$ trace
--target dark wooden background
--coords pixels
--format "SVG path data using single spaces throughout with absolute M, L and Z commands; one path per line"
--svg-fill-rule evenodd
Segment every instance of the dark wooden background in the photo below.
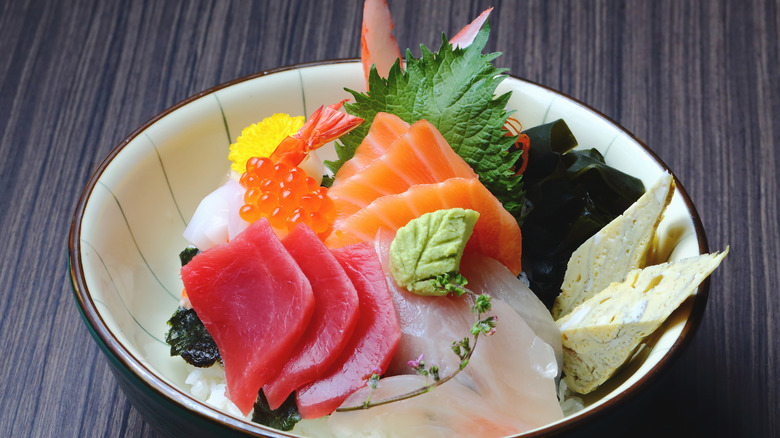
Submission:
M 780 299 L 778 205 L 778 155 L 775 143 L 780 136 L 780 5 L 774 0 L 735 1 L 719 0 L 552 1 L 390 0 L 400 47 L 438 47 L 442 30 L 451 35 L 487 6 L 495 6 L 489 49 L 505 53 L 496 62 L 516 75 L 556 88 L 602 111 L 644 140 L 676 173 L 699 209 L 712 250 L 731 245 L 731 254 L 712 277 L 710 298 L 703 322 L 687 350 L 656 385 L 653 393 L 629 408 L 638 419 L 626 436 L 780 436 Z M 280 1 L 86 0 L 1 0 L 0 5 L 0 361 L 0 436 L 80 436 L 153 437 L 158 435 L 129 404 L 116 385 L 105 360 L 80 319 L 68 280 L 66 247 L 70 222 L 80 193 L 94 168 L 125 136 L 166 107 L 224 81 L 274 67 L 318 60 L 358 56 L 362 6 L 361 0 Z M 619 434 L 606 428 L 605 436 Z

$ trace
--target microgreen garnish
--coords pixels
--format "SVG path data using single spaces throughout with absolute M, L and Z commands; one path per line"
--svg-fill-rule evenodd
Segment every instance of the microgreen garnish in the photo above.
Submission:
M 365 402 L 356 406 L 340 407 L 335 411 L 344 412 L 366 409 L 408 399 L 429 392 L 438 386 L 452 379 L 467 366 L 475 349 L 480 335 L 492 335 L 495 331 L 497 320 L 496 316 L 482 317 L 484 313 L 491 310 L 491 297 L 486 294 L 477 294 L 464 287 L 467 283 L 466 279 L 459 274 L 443 274 L 436 278 L 437 286 L 443 288 L 450 294 L 457 296 L 467 294 L 475 300 L 471 310 L 476 316 L 476 320 L 470 331 L 471 337 L 465 337 L 452 343 L 452 350 L 460 359 L 459 368 L 451 374 L 443 378 L 439 375 L 439 369 L 437 365 L 427 367 L 422 353 L 417 359 L 411 360 L 407 363 L 417 374 L 427 377 L 431 376 L 434 381 L 413 391 L 375 402 L 371 402 L 371 397 L 379 385 L 380 377 L 377 373 L 372 374 L 368 381 L 368 385 L 372 390 Z
M 439 370 L 438 366 L 434 365 L 428 368 L 426 368 L 424 360 L 424 354 L 421 354 L 418 359 L 409 361 L 408 363 L 419 375 L 427 377 L 430 376 L 436 381 L 440 380 Z
M 370 407 L 371 401 L 371 397 L 373 393 L 378 387 L 381 376 L 381 369 L 375 368 L 369 378 L 368 377 L 367 386 L 372 390 L 371 392 L 365 401 L 362 406 L 363 409 Z
M 439 275 L 435 279 L 435 285 L 458 297 L 466 293 L 465 285 L 469 282 L 461 274 L 457 273 L 453 274 L 449 273 Z

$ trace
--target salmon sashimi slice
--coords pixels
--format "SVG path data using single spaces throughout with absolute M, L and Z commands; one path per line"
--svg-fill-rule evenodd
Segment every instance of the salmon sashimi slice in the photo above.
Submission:
M 310 282 L 276 236 L 267 219 L 262 218 L 249 226 L 245 231 L 229 242 L 215 246 L 198 254 L 181 271 L 182 279 L 193 308 L 218 346 L 224 365 L 228 397 L 245 416 L 250 412 L 261 387 L 276 375 L 289 358 L 309 323 L 315 304 Z
M 315 418 L 332 413 L 350 394 L 364 386 L 372 373 L 382 374 L 389 364 L 396 350 L 401 334 L 398 318 L 378 257 L 373 247 L 367 244 L 359 244 L 333 250 L 333 254 L 342 266 L 358 291 L 360 314 L 358 322 L 352 337 L 338 359 L 325 375 L 318 380 L 300 389 L 296 395 L 299 412 L 303 418 Z
M 271 409 L 277 409 L 293 391 L 317 379 L 326 372 L 337 359 L 349 341 L 358 321 L 359 311 L 358 294 L 352 282 L 338 261 L 309 227 L 300 223 L 282 240 L 282 244 L 299 266 L 310 282 L 315 302 L 315 308 L 308 326 L 290 358 L 276 377 L 262 388 Z
M 477 178 L 476 173 L 450 146 L 446 140 L 432 124 L 424 119 L 412 124 L 407 132 L 394 141 L 384 154 L 374 159 L 356 174 L 342 180 L 329 191 L 329 195 L 333 201 L 336 212 L 336 224 L 363 208 L 379 197 L 402 193 L 414 185 L 441 182 L 454 177 L 467 178 Z
M 410 125 L 397 116 L 387 113 L 381 112 L 376 114 L 373 120 L 366 136 L 356 150 L 354 156 L 343 164 L 336 174 L 334 180 L 333 187 L 338 186 L 340 183 L 369 165 L 372 161 L 381 156 L 386 152 L 399 137 L 408 132 Z
M 521 268 L 521 232 L 516 220 L 490 192 L 476 178 L 452 178 L 440 183 L 416 185 L 399 194 L 380 197 L 367 206 L 337 224 L 325 243 L 330 248 L 336 248 L 359 242 L 373 242 L 380 228 L 386 228 L 394 232 L 405 225 L 411 220 L 425 213 L 457 207 L 474 210 L 481 213 L 472 235 L 467 244 L 466 251 L 474 251 L 497 260 L 505 266 L 515 275 L 519 275 Z

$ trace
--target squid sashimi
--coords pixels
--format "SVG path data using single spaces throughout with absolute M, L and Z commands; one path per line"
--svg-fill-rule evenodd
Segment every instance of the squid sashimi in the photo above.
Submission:
M 335 364 L 318 380 L 300 389 L 296 396 L 300 414 L 304 419 L 315 418 L 332 413 L 350 394 L 364 386 L 371 374 L 384 372 L 395 352 L 400 338 L 400 327 L 390 294 L 377 255 L 372 246 L 365 244 L 359 244 L 333 250 L 333 254 L 344 269 L 358 291 L 360 315 L 357 325 L 349 342 Z
M 543 425 L 563 417 L 555 389 L 555 379 L 559 372 L 553 348 L 538 337 L 518 313 L 500 299 L 494 297 L 489 315 L 497 316 L 499 325 L 494 335 L 480 337 L 468 366 L 455 377 L 456 381 L 472 389 L 495 411 L 518 420 L 527 426 L 525 430 Z M 416 360 L 423 352 L 426 365 L 438 365 L 442 375 L 451 374 L 459 365 L 459 359 L 449 348 L 451 342 L 464 338 L 474 321 L 469 302 L 463 298 L 424 297 L 412 294 L 396 285 L 391 274 L 386 275 L 401 323 L 401 341 L 388 373 L 412 372 L 407 362 Z M 377 238 L 376 247 L 384 268 L 388 268 L 389 248 L 394 233 L 382 229 Z
M 410 125 L 395 115 L 383 112 L 380 112 L 375 115 L 368 132 L 360 144 L 356 149 L 353 157 L 345 162 L 339 169 L 334 177 L 333 187 L 337 187 L 340 183 L 361 170 L 367 166 L 377 158 L 383 155 L 399 137 L 408 132 Z
M 224 243 L 233 238 L 245 229 L 249 224 L 239 216 L 238 212 L 243 204 L 243 198 L 245 190 L 238 181 L 230 179 L 223 185 L 205 197 L 198 206 L 182 236 L 202 251 L 210 248 L 216 245 Z
M 451 438 L 456 437 L 495 437 L 513 435 L 530 427 L 516 418 L 495 411 L 489 406 L 485 405 L 481 397 L 467 387 L 454 380 L 448 382 L 425 394 L 406 400 L 355 412 L 336 412 L 330 417 L 328 424 L 333 433 L 340 437 L 346 438 L 371 436 L 375 438 L 388 437 Z M 370 395 L 372 401 L 377 401 L 394 395 L 414 391 L 427 383 L 424 377 L 415 375 L 405 375 L 383 378 L 374 392 L 367 388 L 354 393 L 345 404 L 353 405 L 363 403 Z
M 453 177 L 468 178 L 478 178 L 471 167 L 454 151 L 436 128 L 428 121 L 422 120 L 411 125 L 407 132 L 392 141 L 381 156 L 377 157 L 355 174 L 347 178 L 341 177 L 336 179 L 340 182 L 331 188 L 329 195 L 333 201 L 336 212 L 336 224 L 366 206 L 379 197 L 402 193 L 414 185 L 441 182 Z
M 553 347 L 559 367 L 561 370 L 563 357 L 560 331 L 547 308 L 525 283 L 512 274 L 508 269 L 496 260 L 477 254 L 466 254 L 461 261 L 460 271 L 469 281 L 468 288 L 477 293 L 486 293 L 507 303 L 516 311 L 541 339 Z
M 284 366 L 278 375 L 262 388 L 272 410 L 277 409 L 294 390 L 321 377 L 337 359 L 350 339 L 358 319 L 359 313 L 357 292 L 351 281 L 337 260 L 308 226 L 299 223 L 281 242 L 297 263 L 310 282 L 315 301 L 315 308 L 308 326 L 290 359 Z
M 466 248 L 467 252 L 474 251 L 498 260 L 517 276 L 521 270 L 521 232 L 516 220 L 490 192 L 477 179 L 452 178 L 440 183 L 415 185 L 401 194 L 384 196 L 375 200 L 371 204 L 348 217 L 335 226 L 334 230 L 325 242 L 327 247 L 334 248 L 364 241 L 372 242 L 380 228 L 386 228 L 394 232 L 422 214 L 439 210 L 459 207 L 477 211 L 481 214 Z
M 310 320 L 314 307 L 314 299 L 309 281 L 274 233 L 268 221 L 264 218 L 252 224 L 242 233 L 228 243 L 218 245 L 195 256 L 181 271 L 183 282 L 193 308 L 217 344 L 224 364 L 228 398 L 246 415 L 251 411 L 260 388 L 279 372 L 289 358 Z

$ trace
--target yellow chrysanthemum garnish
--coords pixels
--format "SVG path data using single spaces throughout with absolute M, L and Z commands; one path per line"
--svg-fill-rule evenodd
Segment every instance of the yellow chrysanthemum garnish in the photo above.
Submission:
M 303 126 L 304 120 L 303 116 L 292 117 L 287 114 L 277 113 L 244 129 L 236 142 L 230 145 L 230 151 L 228 157 L 232 162 L 231 169 L 240 174 L 246 170 L 246 161 L 252 157 L 269 157 L 276 147 L 287 137 L 297 132 Z

